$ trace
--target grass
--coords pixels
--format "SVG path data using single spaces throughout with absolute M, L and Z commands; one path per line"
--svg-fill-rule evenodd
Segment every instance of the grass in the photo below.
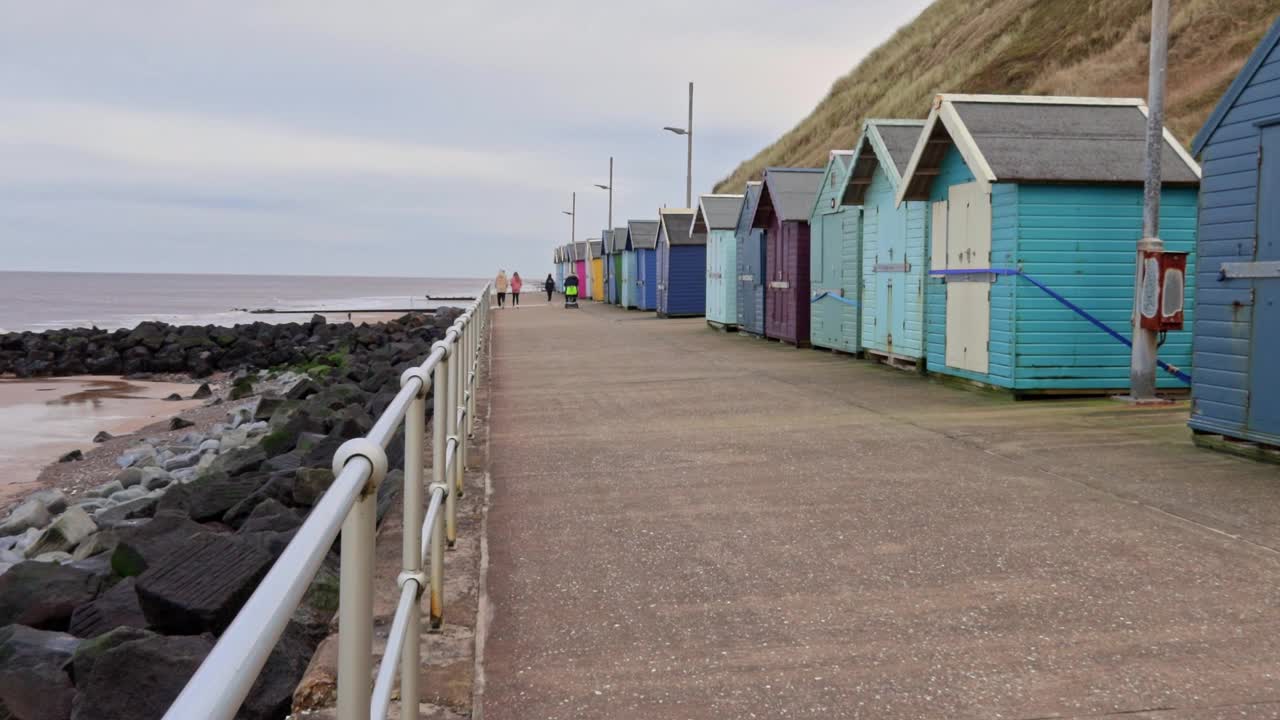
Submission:
M 767 166 L 822 167 L 830 149 L 852 149 L 865 118 L 925 118 L 936 93 L 951 92 L 1146 97 L 1150 0 L 938 0 L 835 83 L 813 112 L 785 135 L 742 164 L 716 186 L 715 192 L 740 192 L 747 179 L 758 179 Z M 1172 0 L 1167 125 L 1187 145 L 1280 11 L 1280 0 Z

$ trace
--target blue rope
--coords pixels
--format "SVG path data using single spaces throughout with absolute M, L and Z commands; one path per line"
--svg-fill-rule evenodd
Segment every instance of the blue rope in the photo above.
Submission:
M 817 303 L 820 300 L 825 297 L 829 297 L 837 301 L 853 307 L 858 307 L 859 305 L 858 301 L 849 299 L 838 295 L 831 294 L 831 291 L 825 291 L 816 295 L 811 298 L 811 304 Z
M 930 270 L 932 276 L 987 274 L 1003 276 L 1019 276 L 1025 279 L 1054 299 L 1118 341 L 1131 348 L 1132 344 L 1131 340 L 1035 278 L 1018 269 L 998 268 L 984 268 L 980 269 L 962 269 Z M 1157 365 L 1184 383 L 1191 384 L 1191 376 L 1178 368 L 1158 359 Z

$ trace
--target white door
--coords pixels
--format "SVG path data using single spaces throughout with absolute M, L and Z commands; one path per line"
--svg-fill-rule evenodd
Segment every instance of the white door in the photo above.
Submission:
M 947 366 L 983 374 L 989 371 L 990 303 L 990 274 L 948 274 L 947 279 L 945 362 Z M 945 207 L 946 229 L 942 232 L 947 269 L 986 269 L 990 267 L 991 241 L 991 221 L 990 196 L 977 182 L 951 186 Z M 939 220 L 938 202 L 935 206 L 934 223 Z

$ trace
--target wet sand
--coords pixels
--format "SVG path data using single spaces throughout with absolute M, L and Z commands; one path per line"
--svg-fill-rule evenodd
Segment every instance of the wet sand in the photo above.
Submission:
M 0 506 L 34 489 L 41 470 L 67 452 L 77 449 L 87 451 L 93 447 L 92 438 L 100 429 L 116 435 L 126 434 L 201 404 L 198 400 L 168 401 L 162 399 L 174 392 L 188 398 L 195 388 L 195 384 L 125 380 L 119 377 L 76 376 L 33 380 L 0 378 Z

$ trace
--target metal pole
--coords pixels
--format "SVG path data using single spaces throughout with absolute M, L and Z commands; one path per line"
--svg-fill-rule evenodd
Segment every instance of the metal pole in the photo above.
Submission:
M 433 443 L 432 478 L 433 486 L 442 487 L 446 484 L 445 468 L 447 441 L 448 393 L 450 353 L 446 345 L 446 351 L 435 367 L 433 375 Z M 443 607 L 443 570 L 444 524 L 437 519 L 433 527 L 430 548 L 430 627 L 434 629 L 441 627 Z
M 455 467 L 460 463 L 461 444 L 457 440 L 457 425 L 456 410 L 458 403 L 459 389 L 457 381 L 457 371 L 464 361 L 457 342 L 458 334 L 455 328 L 451 328 L 449 338 L 451 349 L 447 387 L 445 412 L 446 432 L 449 439 L 455 441 L 453 458 L 452 462 Z M 453 547 L 456 541 L 456 494 L 450 469 L 446 467 L 446 473 L 443 481 L 448 487 L 445 500 L 445 539 L 448 547 Z
M 612 214 L 613 202 L 613 185 L 614 181 L 613 176 L 614 162 L 614 158 L 610 156 L 609 163 L 609 169 L 608 190 L 609 194 L 608 201 L 608 222 L 607 226 L 612 232 L 613 228 Z
M 420 369 L 416 369 L 419 388 L 405 415 L 405 469 L 403 494 L 402 569 L 401 584 L 412 581 L 417 587 L 417 597 L 421 598 L 422 586 L 421 528 L 424 510 L 423 457 L 423 443 L 425 435 L 426 378 Z M 418 717 L 421 614 L 419 602 L 415 602 L 408 616 L 404 642 L 401 652 L 401 718 Z
M 571 195 L 571 249 L 576 237 L 576 190 Z
M 688 89 L 689 93 L 688 106 L 687 143 L 687 167 L 686 190 L 686 199 L 685 208 L 692 208 L 692 165 L 693 143 L 693 107 L 694 85 L 690 80 Z
M 1163 244 L 1159 237 L 1159 222 L 1164 119 L 1164 100 L 1166 80 L 1169 15 L 1169 0 L 1153 0 L 1149 68 L 1148 119 L 1146 136 L 1143 229 L 1143 237 L 1138 241 L 1135 266 L 1134 307 L 1132 317 L 1133 337 L 1130 374 L 1130 398 L 1136 401 L 1148 401 L 1156 399 L 1157 331 L 1142 329 L 1140 308 L 1144 282 L 1143 251 L 1163 251 Z
M 371 689 L 373 577 L 376 506 L 376 492 L 365 492 L 354 504 L 343 524 L 340 543 L 341 571 L 340 575 L 339 622 L 338 716 L 344 720 L 369 720 Z
M 462 351 L 462 362 L 457 364 L 455 379 L 455 391 L 453 395 L 452 416 L 454 420 L 453 433 L 457 440 L 456 458 L 453 469 L 454 473 L 452 491 L 455 501 L 451 509 L 454 516 L 453 533 L 448 546 L 453 547 L 456 541 L 457 525 L 456 521 L 457 501 L 463 494 L 463 475 L 466 465 L 466 432 L 463 422 L 459 422 L 459 412 L 465 412 L 466 404 L 466 380 L 470 361 L 465 344 L 460 335 L 458 343 Z

